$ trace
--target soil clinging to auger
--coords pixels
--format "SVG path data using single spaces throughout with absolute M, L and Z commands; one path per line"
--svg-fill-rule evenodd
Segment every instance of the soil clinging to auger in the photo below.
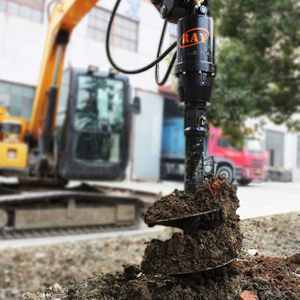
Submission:
M 236 222 L 240 220 L 235 213 L 239 206 L 239 201 L 237 197 L 237 186 L 228 183 L 225 177 L 221 176 L 211 176 L 211 178 L 205 182 L 203 186 L 199 188 L 195 195 L 176 190 L 169 195 L 163 197 L 159 200 L 155 202 L 153 206 L 149 208 L 144 218 L 145 223 L 148 224 L 154 223 L 159 220 L 166 220 L 176 218 L 180 218 L 199 213 L 218 209 L 222 210 L 223 219 L 229 222 Z M 212 187 L 213 183 L 218 181 L 220 185 L 220 189 L 216 195 L 214 195 L 214 191 Z
M 214 209 L 218 208 L 219 212 L 206 215 L 200 217 L 198 222 L 202 224 L 191 234 L 178 233 L 173 234 L 172 238 L 164 242 L 156 239 L 151 241 L 146 249 L 142 265 L 143 272 L 147 274 L 179 274 L 194 273 L 221 266 L 232 260 L 238 256 L 242 247 L 242 236 L 239 224 L 240 218 L 236 213 L 239 203 L 236 186 L 229 184 L 225 178 L 221 176 L 212 176 L 209 180 L 205 182 L 204 186 L 199 188 L 195 196 L 178 191 L 157 201 L 148 211 L 145 217 L 145 222 L 148 223 L 161 218 L 165 219 L 178 217 Z M 216 181 L 220 189 L 216 194 L 212 187 Z
M 156 239 L 151 241 L 151 243 L 147 246 L 142 264 L 142 269 L 144 273 L 149 274 L 157 274 L 155 273 L 170 274 L 195 273 L 211 268 L 214 268 L 226 263 L 237 257 L 241 251 L 242 243 L 242 235 L 238 225 L 230 227 L 226 224 L 222 224 L 217 226 L 210 230 L 199 230 L 191 236 L 180 233 L 173 234 L 172 238 L 164 242 Z

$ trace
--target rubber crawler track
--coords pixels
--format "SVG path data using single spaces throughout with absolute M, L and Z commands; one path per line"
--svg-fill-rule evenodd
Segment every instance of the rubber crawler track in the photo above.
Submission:
M 140 198 L 133 196 L 119 196 L 96 192 L 97 191 L 59 190 L 54 191 L 30 192 L 5 195 L 0 195 L 0 209 L 6 209 L 8 206 L 12 208 L 16 205 L 20 205 L 25 208 L 33 203 L 39 203 L 43 204 L 46 201 L 58 199 L 62 201 L 71 198 L 75 200 L 79 199 L 83 199 L 87 201 L 91 201 L 96 204 L 99 203 L 113 204 L 122 203 L 135 203 L 136 207 L 142 211 L 142 204 Z M 127 225 L 121 225 L 113 224 L 101 225 L 62 227 L 58 228 L 26 229 L 20 230 L 9 227 L 0 228 L 0 240 L 39 237 L 61 236 L 103 232 L 111 232 L 138 229 L 139 225 L 139 211 L 133 224 Z
M 126 231 L 134 230 L 140 227 L 137 225 L 127 225 L 129 226 L 121 225 L 110 225 L 112 226 L 104 225 L 97 225 L 95 226 L 68 227 L 64 228 L 42 229 L 21 230 L 7 229 L 0 231 L 0 240 L 7 240 L 18 239 L 47 237 L 60 236 L 68 236 L 82 234 L 109 232 Z

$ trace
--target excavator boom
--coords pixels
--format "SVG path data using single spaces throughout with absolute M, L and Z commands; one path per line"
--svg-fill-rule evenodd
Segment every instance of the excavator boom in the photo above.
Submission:
M 29 129 L 29 133 L 34 140 L 37 140 L 39 133 L 43 133 L 47 107 L 47 99 L 46 95 L 52 84 L 60 86 L 64 63 L 64 59 L 68 40 L 70 37 L 73 30 L 82 19 L 100 0 L 60 0 L 55 3 L 49 22 L 45 44 L 43 58 L 41 65 L 39 78 L 34 103 Z M 66 38 L 63 42 L 60 40 L 62 35 Z M 61 53 L 58 53 L 59 46 L 62 46 Z M 59 61 L 57 61 L 58 55 L 59 57 Z M 55 106 L 55 111 L 58 109 Z

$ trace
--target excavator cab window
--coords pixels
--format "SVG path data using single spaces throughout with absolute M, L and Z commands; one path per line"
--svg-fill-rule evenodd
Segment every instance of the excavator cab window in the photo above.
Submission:
M 121 158 L 120 155 L 120 147 L 122 128 L 124 120 L 123 116 L 124 96 L 124 85 L 122 81 L 108 78 L 94 77 L 87 75 L 78 76 L 77 101 L 74 126 L 78 134 L 77 144 L 75 150 L 75 158 L 91 161 L 119 163 Z
M 58 106 L 58 111 L 56 121 L 56 133 L 58 160 L 58 172 L 61 177 L 68 180 L 77 178 L 101 180 L 102 178 L 115 179 L 124 176 L 128 160 L 129 153 L 130 125 L 131 119 L 130 112 L 131 108 L 129 98 L 129 84 L 128 77 L 121 75 L 112 75 L 107 72 L 100 72 L 92 73 L 85 70 L 71 68 L 66 70 L 63 75 Z

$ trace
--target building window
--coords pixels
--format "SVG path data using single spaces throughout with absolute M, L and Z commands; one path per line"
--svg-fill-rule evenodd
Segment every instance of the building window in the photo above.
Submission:
M 284 148 L 285 134 L 281 132 L 271 130 L 267 130 L 266 133 L 266 150 L 268 151 L 269 157 L 268 166 L 273 167 L 284 167 Z
M 30 120 L 35 93 L 35 88 L 30 86 L 26 86 L 2 81 L 0 81 L 0 107 L 6 107 L 10 116 L 27 118 L 25 119 Z
M 34 21 L 41 23 L 43 22 L 44 2 L 46 0 L 0 0 L 0 11 L 6 12 L 6 13 L 14 15 L 28 19 Z
M 111 33 L 111 38 L 110 40 L 113 46 L 125 49 L 131 51 L 137 52 L 138 42 L 138 22 L 128 18 L 116 14 L 114 22 Z M 89 15 L 88 24 L 88 37 L 105 43 L 106 33 L 107 29 L 109 20 L 112 13 L 102 8 L 96 7 L 92 9 Z

